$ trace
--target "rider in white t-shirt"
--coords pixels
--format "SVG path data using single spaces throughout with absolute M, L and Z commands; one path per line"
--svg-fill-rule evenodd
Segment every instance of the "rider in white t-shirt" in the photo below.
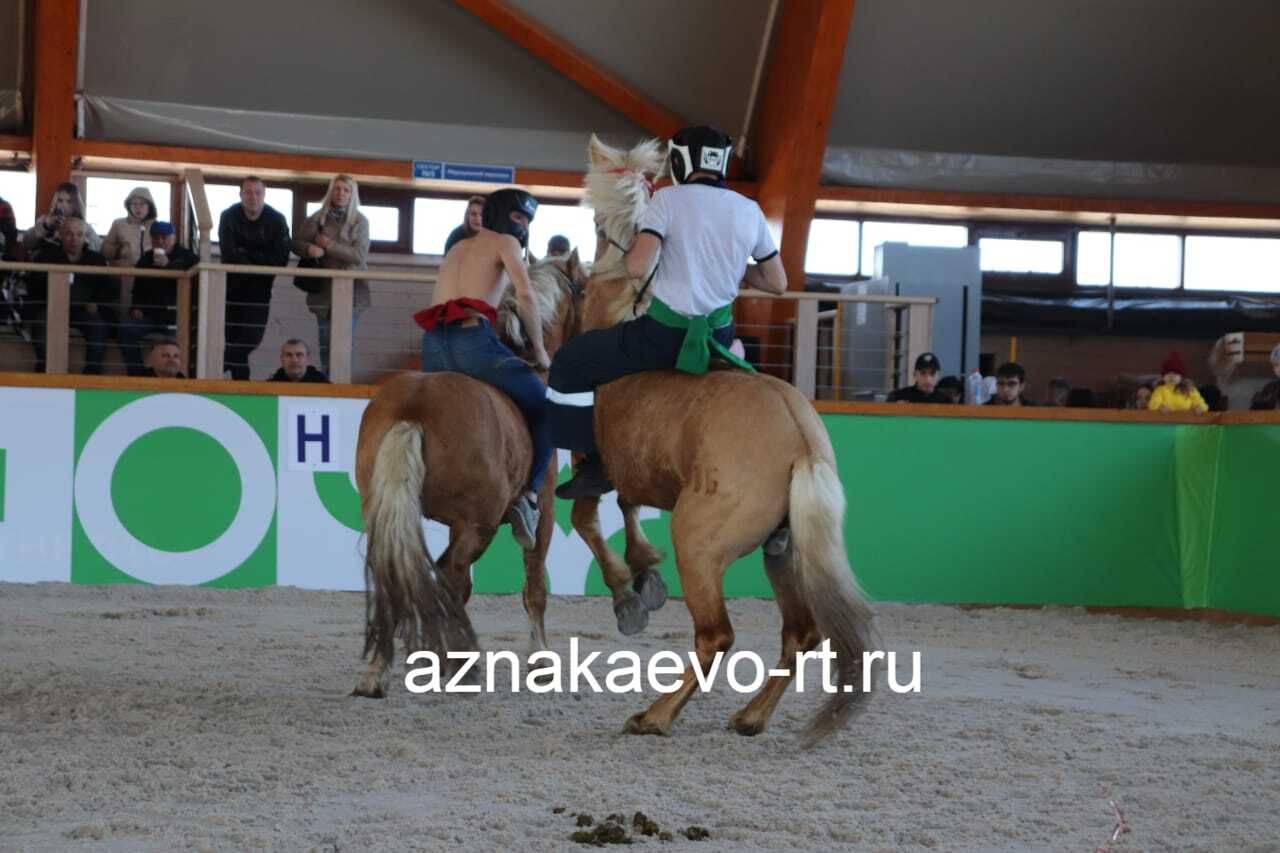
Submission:
M 681 129 L 669 143 L 669 162 L 675 186 L 658 191 L 639 221 L 637 237 L 624 258 L 629 276 L 648 280 L 654 298 L 646 316 L 609 328 L 589 332 L 572 339 L 556 353 L 550 372 L 548 393 L 553 445 L 588 454 L 572 479 L 556 490 L 558 497 L 572 499 L 602 495 L 612 490 L 594 441 L 592 393 L 597 386 L 636 372 L 672 368 L 696 374 L 706 372 L 712 356 L 749 371 L 752 367 L 730 351 L 733 340 L 732 303 L 741 285 L 779 294 L 786 290 L 786 276 L 760 206 L 724 185 L 733 143 L 728 136 L 708 126 Z

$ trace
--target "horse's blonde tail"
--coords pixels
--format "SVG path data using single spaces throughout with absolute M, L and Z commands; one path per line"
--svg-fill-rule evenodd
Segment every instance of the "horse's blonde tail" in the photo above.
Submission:
M 867 695 L 862 685 L 863 652 L 870 649 L 872 614 L 856 581 L 847 558 L 843 532 L 845 499 L 842 485 L 832 462 L 820 455 L 811 453 L 797 461 L 792 472 L 790 487 L 790 523 L 792 538 L 792 564 L 801 594 L 811 611 L 820 634 L 830 641 L 830 651 L 835 652 L 836 691 L 806 728 L 805 737 L 809 746 L 842 727 L 865 702 Z
M 365 656 L 373 652 L 389 663 L 393 658 L 395 636 L 401 632 L 410 651 L 432 650 L 442 657 L 448 649 L 462 650 L 476 647 L 474 633 L 462 605 L 428 553 L 422 527 L 422 493 L 427 470 L 422 454 L 423 438 L 421 425 L 402 421 L 390 426 L 378 446 L 368 492 L 363 499 L 363 516 L 368 538 L 365 561 L 366 589 L 366 623 Z

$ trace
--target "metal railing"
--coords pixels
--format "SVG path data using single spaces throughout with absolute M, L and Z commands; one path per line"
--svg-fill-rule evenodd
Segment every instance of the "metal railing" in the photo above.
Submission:
M 353 381 L 355 282 L 435 284 L 435 271 L 324 269 L 227 264 L 213 260 L 213 223 L 201 170 L 189 169 L 183 173 L 185 232 L 200 261 L 189 271 L 111 267 L 86 267 L 28 263 L 0 263 L 0 271 L 19 270 L 48 273 L 47 350 L 44 369 L 51 374 L 68 372 L 71 320 L 70 287 L 72 276 L 80 274 L 169 278 L 176 282 L 176 331 L 185 370 L 192 366 L 192 329 L 195 333 L 194 378 L 222 379 L 227 338 L 227 308 L 248 305 L 228 301 L 228 275 L 260 275 L 274 282 L 276 277 L 330 279 L 328 366 L 331 380 L 339 384 Z M 790 292 L 778 296 L 748 289 L 740 298 L 786 303 L 795 310 L 779 309 L 766 312 L 773 320 L 766 324 L 742 323 L 735 331 L 747 344 L 749 357 L 761 369 L 790 380 L 810 399 L 843 399 L 905 384 L 915 357 L 931 348 L 934 299 L 878 295 Z M 406 311 L 393 322 L 385 319 L 380 325 L 367 351 L 378 362 L 361 377 L 366 380 L 418 363 L 417 333 Z M 859 332 L 843 320 L 853 306 L 860 312 L 885 312 L 880 321 Z M 287 337 L 300 337 L 304 315 L 276 313 L 274 322 L 288 325 Z M 243 325 L 265 327 L 274 301 L 270 293 L 254 303 L 263 309 L 262 322 L 235 320 Z M 406 300 L 425 306 L 430 294 L 414 292 Z M 846 360 L 859 360 L 861 373 L 850 373 Z M 850 388 L 849 375 L 864 377 Z M 192 279 L 199 286 L 193 304 Z M 820 303 L 835 306 L 820 311 Z
M 794 315 L 780 323 L 740 324 L 735 331 L 747 343 L 750 359 L 762 370 L 790 379 L 809 399 L 849 399 L 905 383 L 916 356 L 930 349 L 934 298 L 792 292 L 776 296 L 758 291 L 743 291 L 741 298 L 794 304 Z M 229 264 L 206 261 L 187 271 L 131 268 L 0 262 L 0 270 L 43 273 L 48 275 L 46 372 L 68 373 L 71 320 L 70 286 L 74 275 L 127 276 L 173 279 L 177 290 L 175 332 L 185 367 L 192 365 L 192 311 L 196 308 L 194 376 L 203 380 L 223 377 L 227 322 L 227 276 L 236 274 L 320 278 L 331 280 L 329 363 L 332 382 L 352 382 L 354 290 L 356 280 L 434 285 L 436 273 L 379 269 L 337 270 Z M 394 328 L 379 329 L 371 353 L 384 367 L 364 371 L 370 376 L 395 371 L 416 360 L 417 346 L 394 346 L 395 339 L 412 340 L 416 337 L 407 314 Z M 851 336 L 843 319 L 855 306 L 886 313 L 882 332 Z M 856 388 L 844 379 L 850 372 L 843 360 L 855 358 L 860 352 L 876 366 Z M 294 330 L 306 320 L 296 313 L 284 319 Z M 193 299 L 192 278 L 198 281 L 198 299 Z M 820 310 L 820 303 L 834 303 L 836 307 Z M 426 304 L 429 295 L 423 293 L 418 303 Z

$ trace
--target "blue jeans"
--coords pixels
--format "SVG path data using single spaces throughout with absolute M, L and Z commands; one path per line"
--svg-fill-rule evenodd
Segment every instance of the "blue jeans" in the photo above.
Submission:
M 330 374 L 329 358 L 331 325 L 331 311 L 324 311 L 323 315 L 317 314 L 319 353 L 322 372 Z M 354 358 L 355 332 L 359 317 L 364 309 L 360 307 L 354 307 L 352 317 L 352 353 Z
M 525 417 L 532 438 L 533 460 L 530 475 L 529 490 L 538 491 L 553 454 L 547 412 L 546 389 L 534 370 L 502 343 L 492 328 L 485 321 L 473 326 L 439 325 L 422 336 L 422 368 L 424 372 L 458 372 L 491 384 L 509 396 Z

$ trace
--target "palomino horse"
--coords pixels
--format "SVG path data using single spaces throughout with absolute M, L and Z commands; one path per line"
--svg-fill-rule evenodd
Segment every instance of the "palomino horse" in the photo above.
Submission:
M 523 415 L 505 394 L 484 382 L 456 373 L 403 373 L 382 386 L 363 414 L 357 442 L 356 477 L 368 539 L 365 564 L 367 590 L 365 655 L 373 655 L 353 694 L 377 699 L 384 695 L 383 680 L 393 654 L 396 635 L 401 634 L 409 651 L 434 650 L 444 662 L 446 650 L 473 650 L 477 643 L 464 606 L 471 593 L 470 568 L 488 547 L 509 508 L 524 488 L 531 465 L 532 447 Z M 582 271 L 576 254 L 535 264 L 529 272 L 544 323 L 544 343 L 550 354 L 576 332 Z M 546 648 L 544 614 L 546 603 L 545 560 L 554 527 L 554 465 L 539 495 L 541 517 L 534 550 L 525 553 L 526 578 L 523 596 L 534 649 Z M 436 563 L 428 553 L 422 529 L 423 515 L 449 526 L 449 545 Z M 519 346 L 522 334 L 512 300 L 499 311 L 499 332 Z
M 767 375 L 717 370 L 702 376 L 663 371 L 640 373 L 607 384 L 596 391 L 595 430 L 604 463 L 625 509 L 646 505 L 671 511 L 670 528 L 681 585 L 694 624 L 696 653 L 705 673 L 716 655 L 730 649 L 734 636 L 723 599 L 723 574 L 730 563 L 759 547 L 786 520 L 792 533 L 784 553 L 765 556 L 765 569 L 782 613 L 782 675 L 772 675 L 758 694 L 729 720 L 731 729 L 748 736 L 762 732 L 791 680 L 799 655 L 829 638 L 838 688 L 805 731 L 811 743 L 842 726 L 862 703 L 862 653 L 870 648 L 871 615 L 849 566 L 843 534 L 845 500 L 829 437 L 811 404 L 793 386 Z M 591 139 L 586 194 L 606 238 L 586 288 L 582 332 L 630 319 L 645 308 L 643 283 L 628 278 L 622 263 L 622 250 L 634 241 L 637 222 L 649 198 L 652 177 L 662 169 L 661 147 L 653 139 L 625 153 Z M 572 521 L 599 561 L 616 603 L 648 599 L 636 559 L 623 563 L 604 545 L 595 516 L 598 500 L 576 502 Z M 698 684 L 692 669 L 686 669 L 681 686 L 626 722 L 628 733 L 666 735 Z

